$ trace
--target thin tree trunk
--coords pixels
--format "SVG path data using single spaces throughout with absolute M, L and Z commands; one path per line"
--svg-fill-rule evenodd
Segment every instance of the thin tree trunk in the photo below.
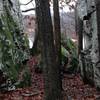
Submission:
M 59 70 L 59 74 L 60 76 L 59 77 L 61 77 L 60 72 L 61 74 L 61 34 L 60 21 L 59 7 L 59 1 L 57 0 L 53 0 L 53 4 L 54 18 L 54 38 L 55 48 L 56 58 L 56 62 Z M 60 81 L 61 83 L 60 84 L 62 88 L 62 81 Z M 60 78 L 60 79 L 61 79 L 62 78 Z
M 83 22 L 78 16 L 78 53 L 80 54 L 83 49 Z
M 61 56 L 61 33 L 60 20 L 59 7 L 59 1 L 57 0 L 53 0 L 53 4 L 54 18 L 54 42 L 55 40 L 54 44 L 55 42 L 55 47 L 56 59 L 56 63 L 58 67 L 59 72 L 60 84 L 61 89 L 62 89 L 62 85 L 61 74 L 61 68 L 62 70 L 61 65 L 61 59 L 62 61 Z
M 40 42 L 41 44 L 40 40 L 41 42 L 40 31 L 40 23 L 39 22 L 41 18 L 41 10 L 39 6 L 38 7 L 39 2 L 38 4 L 39 0 L 37 0 L 35 1 L 36 5 L 36 32 L 35 39 L 33 45 L 31 54 L 34 55 L 38 49 L 38 47 L 39 45 L 41 49 Z
M 96 11 L 97 17 L 96 15 L 97 19 L 97 31 L 98 33 L 97 32 L 98 36 L 98 44 L 99 48 L 98 46 L 99 50 L 99 61 L 100 59 L 100 0 L 95 0 L 96 7 Z
M 57 58 L 57 63 L 61 64 L 59 63 L 61 63 L 61 58 L 60 60 L 61 56 L 61 35 L 60 24 L 60 20 L 59 9 L 58 0 L 53 0 L 53 4 L 54 18 L 54 37 L 55 43 L 54 41 L 55 45 L 55 49 Z
M 78 54 L 81 54 L 81 50 L 83 50 L 83 22 L 79 17 L 77 13 L 77 7 L 76 5 L 75 12 L 75 25 L 76 33 L 78 36 Z

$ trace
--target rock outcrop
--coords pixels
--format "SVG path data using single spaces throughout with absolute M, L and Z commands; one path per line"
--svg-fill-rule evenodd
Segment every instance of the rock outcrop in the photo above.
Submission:
M 23 60 L 24 61 L 29 58 L 29 54 L 28 50 L 29 51 L 27 38 L 28 37 L 24 36 L 23 29 L 22 16 L 20 10 L 20 6 L 18 0 L 0 0 L 0 71 L 1 75 L 0 84 L 0 91 L 3 86 L 3 90 L 6 87 L 5 91 L 6 90 L 12 90 L 13 84 L 11 83 L 16 83 L 17 79 L 18 81 L 19 73 L 20 69 L 23 64 Z M 6 76 L 5 78 L 3 77 Z
M 98 25 L 100 24 L 100 20 L 98 24 L 98 20 L 100 16 L 100 14 L 98 17 L 97 14 L 99 11 L 96 9 L 100 8 L 100 3 L 98 7 L 97 6 L 95 2 L 95 0 L 78 0 L 78 2 L 76 8 L 76 25 L 79 25 L 75 27 L 78 29 L 76 29 L 78 33 L 78 37 L 80 37 L 81 34 L 81 38 L 78 39 L 81 39 L 79 43 L 80 47 L 79 45 L 80 48 L 81 46 L 79 54 L 80 62 L 80 66 L 81 74 L 85 81 L 89 82 L 93 85 L 94 84 L 95 86 L 100 88 L 100 62 L 99 58 L 100 60 L 99 51 L 99 42 L 98 33 L 100 33 L 100 30 L 98 30 Z M 80 24 L 81 21 L 81 26 Z

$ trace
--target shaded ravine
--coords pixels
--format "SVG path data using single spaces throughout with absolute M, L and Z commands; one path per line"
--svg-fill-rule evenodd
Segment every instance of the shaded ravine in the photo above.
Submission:
M 44 92 L 43 83 L 43 75 L 38 73 L 39 74 L 35 73 L 35 69 L 34 66 L 36 62 L 36 61 L 35 57 L 33 57 L 28 61 L 28 65 L 30 69 L 32 77 L 32 86 L 30 87 L 18 89 L 17 90 L 3 93 L 0 93 L 0 100 L 43 100 L 43 92 L 44 94 L 43 90 Z M 63 81 L 63 85 L 65 100 L 96 100 L 100 100 L 100 99 L 99 99 L 100 93 L 97 92 L 96 89 L 86 84 L 84 84 L 79 74 L 75 75 L 72 75 L 64 74 L 63 80 L 61 81 Z

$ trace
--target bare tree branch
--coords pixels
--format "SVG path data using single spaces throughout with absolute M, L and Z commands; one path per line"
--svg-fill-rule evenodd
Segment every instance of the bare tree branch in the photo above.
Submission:
M 26 12 L 31 11 L 37 9 L 35 8 L 29 8 L 31 9 L 23 10 L 22 11 L 22 12 Z
M 28 3 L 24 4 L 21 3 L 20 5 L 27 5 L 33 1 L 34 0 L 30 0 Z
M 66 0 L 66 4 L 69 4 L 71 1 L 72 0 Z

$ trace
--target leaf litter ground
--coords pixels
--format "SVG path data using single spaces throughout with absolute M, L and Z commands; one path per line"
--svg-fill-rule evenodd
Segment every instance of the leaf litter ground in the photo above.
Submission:
M 32 81 L 32 85 L 31 87 L 21 88 L 17 89 L 13 91 L 2 93 L 0 93 L 0 100 L 43 100 L 44 93 L 44 89 L 43 84 L 44 86 L 43 78 L 43 74 L 35 73 L 35 68 L 34 70 L 35 61 L 36 63 L 35 57 L 32 57 L 28 62 L 28 63 L 31 73 L 32 79 L 31 77 Z M 65 100 L 100 100 L 100 93 L 96 91 L 97 90 L 89 85 L 85 84 L 84 84 L 79 74 L 75 75 L 72 75 L 64 74 L 64 77 L 62 81 L 63 85 Z

